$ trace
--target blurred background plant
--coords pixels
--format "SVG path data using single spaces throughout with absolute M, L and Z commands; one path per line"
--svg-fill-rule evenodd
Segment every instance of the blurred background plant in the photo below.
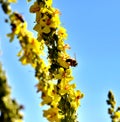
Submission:
M 112 91 L 109 91 L 108 94 L 108 100 L 106 101 L 107 103 L 110 107 L 108 109 L 108 113 L 110 116 L 112 122 L 120 122 L 120 106 L 116 107 L 116 101 L 114 95 Z
M 19 105 L 16 100 L 11 98 L 11 88 L 8 84 L 7 78 L 5 72 L 2 68 L 2 64 L 0 62 L 0 122 L 22 122 L 23 116 L 22 112 L 21 114 L 21 109 L 23 109 L 23 105 Z

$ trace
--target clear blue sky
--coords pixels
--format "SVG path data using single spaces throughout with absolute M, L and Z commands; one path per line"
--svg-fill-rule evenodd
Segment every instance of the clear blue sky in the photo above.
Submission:
M 110 89 L 114 91 L 117 101 L 120 106 L 120 85 L 119 87 L 120 79 L 120 0 L 76 0 L 72 1 L 64 0 L 53 0 L 55 7 L 59 8 L 62 14 L 61 17 L 62 24 L 67 30 L 69 36 L 66 42 L 70 44 L 72 49 L 69 52 L 72 57 L 76 53 L 76 57 L 79 64 L 76 68 L 73 68 L 73 74 L 75 78 L 74 82 L 78 83 L 77 84 L 77 89 L 79 89 L 86 95 L 81 101 L 81 106 L 78 111 L 78 118 L 80 122 L 111 122 L 107 113 L 108 106 L 106 104 L 107 94 Z M 42 109 L 44 108 L 39 107 L 40 99 L 40 94 L 37 94 L 34 86 L 37 82 L 34 77 L 34 71 L 28 66 L 22 66 L 18 60 L 17 53 L 20 48 L 17 40 L 10 44 L 4 34 L 10 32 L 9 26 L 3 22 L 5 18 L 0 8 L 0 21 L 1 25 L 0 34 L 0 46 L 2 50 L 2 54 L 0 58 L 3 64 L 7 74 L 9 82 L 12 88 L 12 97 L 17 99 L 19 103 L 25 105 L 24 118 L 25 122 L 47 122 L 42 116 Z M 34 16 L 29 13 L 28 9 L 31 3 L 27 4 L 25 0 L 19 0 L 18 4 L 13 6 L 14 10 L 18 10 L 25 18 L 28 22 L 28 27 L 31 32 L 34 25 Z

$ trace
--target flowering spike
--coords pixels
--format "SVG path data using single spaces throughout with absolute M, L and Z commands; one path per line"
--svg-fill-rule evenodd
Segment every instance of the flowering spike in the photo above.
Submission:
M 71 58 L 71 57 L 67 52 L 66 50 L 71 48 L 68 44 L 64 43 L 68 36 L 65 28 L 61 26 L 60 17 L 60 11 L 52 6 L 53 1 L 51 0 L 36 0 L 31 6 L 29 10 L 30 12 L 35 14 L 36 16 L 35 21 L 35 25 L 33 29 L 37 32 L 37 39 L 33 37 L 32 33 L 31 32 L 27 30 L 27 24 L 26 22 L 20 14 L 15 12 L 10 11 L 9 17 L 9 21 L 11 26 L 11 31 L 13 31 L 7 35 L 10 39 L 11 42 L 15 37 L 17 37 L 21 46 L 21 48 L 18 54 L 19 58 L 19 61 L 24 65 L 30 64 L 34 69 L 35 71 L 35 76 L 39 82 L 36 84 L 37 92 L 41 92 L 41 98 L 42 100 L 41 105 L 45 105 L 45 104 L 49 106 L 48 110 L 44 110 L 43 112 L 44 117 L 45 117 L 51 122 L 66 122 L 70 121 L 75 122 L 76 120 L 77 114 L 76 112 L 80 104 L 80 100 L 83 96 L 83 95 L 79 90 L 75 90 L 76 86 L 73 82 L 73 85 L 71 82 L 73 79 L 71 66 L 76 66 L 77 64 L 76 60 Z M 42 59 L 44 52 L 45 47 L 47 48 L 48 52 L 47 59 L 46 57 L 47 63 Z

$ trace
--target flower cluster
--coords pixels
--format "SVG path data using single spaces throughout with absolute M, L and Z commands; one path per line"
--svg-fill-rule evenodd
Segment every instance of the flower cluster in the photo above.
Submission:
M 65 28 L 61 26 L 60 19 L 60 11 L 52 6 L 52 0 L 37 0 L 30 8 L 30 12 L 36 14 L 36 23 L 33 30 L 37 31 L 38 35 L 37 39 L 40 43 L 43 39 L 48 51 L 48 57 L 47 57 L 49 65 L 48 72 L 48 79 L 45 78 L 44 81 L 39 78 L 38 78 L 40 82 L 37 85 L 38 91 L 42 91 L 42 97 L 41 97 L 43 100 L 41 104 L 46 104 L 50 106 L 50 108 L 49 109 L 44 111 L 44 115 L 49 121 L 53 122 L 53 119 L 55 122 L 64 121 L 72 121 L 72 122 L 76 121 L 76 111 L 78 107 L 80 104 L 80 100 L 83 96 L 83 95 L 79 90 L 75 91 L 76 85 L 70 83 L 73 79 L 72 73 L 71 66 L 75 66 L 77 65 L 76 60 L 71 58 L 67 53 L 66 50 L 71 48 L 68 44 L 65 44 L 65 40 L 67 39 L 67 35 L 66 30 Z M 38 73 L 39 71 L 35 72 Z
M 117 109 L 115 108 L 116 106 L 116 102 L 114 97 L 114 93 L 113 95 L 112 91 L 109 91 L 108 96 L 107 104 L 111 106 L 108 108 L 108 112 L 110 115 L 112 122 L 120 122 L 120 107 L 117 107 Z
M 73 84 L 70 82 L 74 79 L 72 75 L 72 71 L 71 67 L 74 66 L 74 68 L 77 64 L 76 60 L 71 58 L 67 52 L 67 49 L 70 49 L 70 45 L 64 43 L 67 38 L 67 34 L 65 28 L 61 26 L 60 19 L 60 11 L 52 6 L 52 0 L 36 0 L 30 8 L 30 12 L 36 14 L 36 19 L 35 21 L 36 23 L 33 29 L 37 32 L 37 39 L 33 37 L 32 33 L 31 32 L 27 30 L 27 24 L 24 19 L 19 13 L 10 11 L 9 14 L 9 24 L 10 22 L 12 32 L 6 35 L 10 38 L 10 41 L 13 41 L 14 37 L 17 37 L 21 46 L 21 49 L 18 54 L 19 58 L 19 59 L 23 65 L 30 64 L 35 70 L 35 76 L 38 80 L 39 81 L 37 85 L 36 84 L 37 90 L 37 92 L 41 92 L 41 98 L 42 100 L 41 105 L 49 105 L 48 109 L 43 111 L 43 116 L 47 118 L 50 122 L 69 122 L 67 121 L 75 122 L 76 120 L 76 112 L 80 104 L 80 100 L 83 96 L 83 95 L 79 90 L 75 90 L 76 86 L 73 82 Z M 48 53 L 47 59 L 46 59 L 48 63 L 43 59 L 45 47 L 47 47 Z

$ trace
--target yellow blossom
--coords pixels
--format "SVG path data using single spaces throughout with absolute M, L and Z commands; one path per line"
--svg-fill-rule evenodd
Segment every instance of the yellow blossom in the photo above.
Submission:
M 62 80 L 59 85 L 58 85 L 60 89 L 59 92 L 62 96 L 63 95 L 67 93 L 68 94 L 70 94 L 76 86 L 75 84 L 69 84 L 66 80 Z
M 44 91 L 48 90 L 47 89 L 47 84 L 42 80 L 41 79 L 37 85 L 36 83 L 37 91 L 37 92 Z
M 59 94 L 58 93 L 57 89 L 54 83 L 49 81 L 48 94 L 48 95 L 52 97 L 52 100 L 51 105 L 55 107 L 59 106 L 58 105 L 58 101 L 59 102 L 61 98 Z
M 24 56 L 20 58 L 21 63 L 24 65 L 26 65 L 28 63 L 26 57 Z
M 45 0 L 46 5 L 49 7 L 52 5 L 52 0 Z
M 41 105 L 48 104 L 50 104 L 52 101 L 52 97 L 47 94 L 48 91 L 47 90 L 43 92 L 42 93 L 42 97 L 41 97 L 43 101 L 42 100 Z
M 70 95 L 72 99 L 71 106 L 72 104 L 72 108 L 73 106 L 76 110 L 79 106 L 80 104 L 80 99 L 83 98 L 83 94 L 78 90 L 77 91 L 71 90 Z
M 65 80 L 67 82 L 71 81 L 72 80 L 73 80 L 71 69 L 67 69 L 65 70 L 62 68 L 60 68 L 58 72 L 59 73 L 55 75 L 55 78 L 58 79 Z
M 64 52 L 67 50 L 65 49 L 70 49 L 70 46 L 67 44 L 63 44 L 65 43 L 61 40 L 58 40 L 58 48 L 57 46 L 58 50 L 60 50 Z
M 60 122 L 60 121 L 62 117 L 63 116 L 59 114 L 59 109 L 56 107 L 52 107 L 54 108 L 50 108 L 47 110 L 42 111 L 44 112 L 43 116 L 47 118 L 49 121 L 50 122 Z
M 40 11 L 40 4 L 39 6 L 38 2 L 34 2 L 34 4 L 30 7 L 29 11 L 32 13 L 36 13 L 36 12 Z
M 57 16 L 53 16 L 55 17 L 50 18 L 46 15 L 45 15 L 40 19 L 40 23 L 42 27 L 42 32 L 47 33 L 49 33 L 51 31 L 51 27 L 52 28 L 56 29 L 59 25 L 60 24 L 59 17 Z
M 23 55 L 23 50 L 20 50 L 17 55 L 19 57 Z
M 67 35 L 68 36 L 66 32 L 66 29 L 64 27 L 60 27 L 57 33 L 58 33 L 59 38 L 66 39 L 67 39 Z
M 114 117 L 118 119 L 120 119 L 120 111 L 118 111 L 114 113 Z
M 48 33 L 51 31 L 51 27 L 52 28 L 56 29 L 60 24 L 60 20 L 58 14 L 55 14 L 56 9 L 52 8 L 47 9 L 49 8 L 41 8 L 41 10 L 40 11 L 36 13 L 36 19 L 37 23 L 34 28 L 34 30 L 35 30 L 40 33 Z M 41 12 L 43 14 L 41 17 Z
M 66 61 L 66 59 L 70 58 L 68 57 L 70 56 L 65 53 L 61 52 L 62 53 L 58 53 L 58 57 L 57 61 L 60 65 L 61 66 L 65 68 L 69 68 L 69 65 Z

